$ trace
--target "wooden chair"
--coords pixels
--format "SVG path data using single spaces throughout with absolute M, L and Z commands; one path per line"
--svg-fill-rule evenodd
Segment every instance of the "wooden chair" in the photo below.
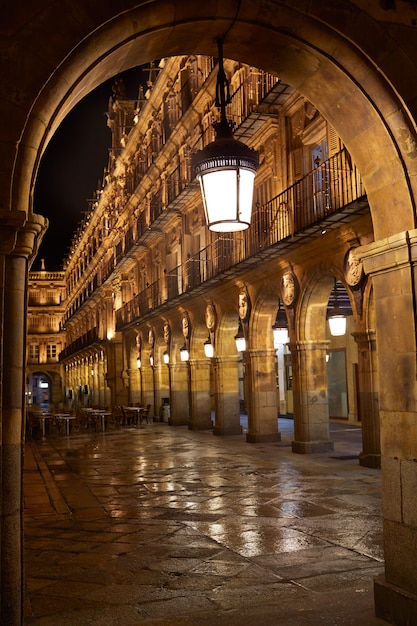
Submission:
M 140 416 L 140 423 L 146 421 L 146 423 L 151 423 L 150 419 L 150 412 L 151 406 L 152 405 L 148 404 L 147 405 L 143 411 L 141 411 Z

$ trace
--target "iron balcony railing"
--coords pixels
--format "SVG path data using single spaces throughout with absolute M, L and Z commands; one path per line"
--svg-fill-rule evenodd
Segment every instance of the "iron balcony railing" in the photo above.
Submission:
M 74 354 L 88 348 L 99 341 L 98 331 L 97 327 L 94 327 L 68 345 L 60 352 L 59 357 L 60 363 Z
M 365 191 L 360 175 L 347 150 L 343 149 L 264 205 L 255 207 L 251 227 L 242 234 L 228 234 L 220 236 L 196 254 L 188 256 L 182 264 L 169 270 L 161 277 L 120 308 L 116 313 L 116 329 L 120 330 L 134 321 L 169 301 L 200 286 L 260 252 L 309 229 L 316 224 L 320 224 L 346 207 L 365 196 Z

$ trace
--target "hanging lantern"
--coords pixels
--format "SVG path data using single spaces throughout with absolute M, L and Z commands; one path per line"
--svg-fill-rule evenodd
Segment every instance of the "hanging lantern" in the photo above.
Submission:
M 236 346 L 238 352 L 244 352 L 246 349 L 246 340 L 244 335 L 243 328 L 241 322 L 239 322 L 238 332 L 235 336 L 235 340 Z
M 220 109 L 221 121 L 215 124 L 216 140 L 210 144 L 196 154 L 193 161 L 195 173 L 200 185 L 206 219 L 209 230 L 220 232 L 233 232 L 247 229 L 250 225 L 253 199 L 254 178 L 259 165 L 259 157 L 257 152 L 251 149 L 243 143 L 233 138 L 232 125 L 226 118 L 226 104 L 230 103 L 230 93 L 223 65 L 222 41 L 218 40 L 219 63 L 216 92 L 216 106 Z
M 327 318 L 329 322 L 329 326 L 330 332 L 332 336 L 343 336 L 346 332 L 346 317 L 345 313 L 341 307 L 339 306 L 337 292 L 336 280 L 333 288 L 334 296 L 334 306 L 328 310 L 327 314 Z
M 213 358 L 214 354 L 214 347 L 212 343 L 209 335 L 207 340 L 204 343 L 204 350 L 206 357 L 211 358 Z
M 186 345 L 184 344 L 180 349 L 180 358 L 182 362 L 186 362 L 189 361 L 189 351 Z
M 284 310 L 280 301 L 274 325 L 272 326 L 274 341 L 274 345 L 280 344 L 284 344 L 288 343 L 289 339 L 288 326 L 287 318 Z
M 168 351 L 166 351 L 163 353 L 163 357 L 164 363 L 168 365 L 169 363 L 169 355 Z

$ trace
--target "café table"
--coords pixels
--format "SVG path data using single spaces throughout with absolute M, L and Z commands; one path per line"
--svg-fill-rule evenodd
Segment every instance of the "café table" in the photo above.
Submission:
M 94 410 L 93 412 L 94 416 L 100 419 L 102 431 L 105 432 L 106 430 L 106 418 L 111 416 L 112 414 L 113 413 L 103 410 Z
M 69 414 L 62 413 L 58 414 L 55 414 L 54 416 L 58 423 L 60 421 L 66 422 L 66 433 L 68 437 L 70 433 L 70 424 L 71 420 L 75 420 L 76 416 Z
M 46 435 L 46 420 L 55 417 L 51 414 L 46 412 L 41 412 L 37 413 L 33 413 L 38 417 L 41 427 L 43 437 L 47 436 Z
M 125 411 L 127 416 L 128 416 L 129 412 L 135 414 L 135 423 L 140 426 L 141 414 L 145 412 L 145 407 L 130 406 L 126 406 L 124 407 L 123 407 Z

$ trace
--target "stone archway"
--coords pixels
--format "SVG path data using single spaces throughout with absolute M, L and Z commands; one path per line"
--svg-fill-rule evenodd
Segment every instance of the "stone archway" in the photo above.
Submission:
M 389 24 L 379 3 L 368 3 L 366 12 L 357 1 L 310 3 L 307 14 L 294 8 L 290 0 L 266 4 L 260 0 L 246 0 L 227 6 L 214 0 L 203 3 L 153 1 L 131 8 L 129 0 L 118 2 L 116 15 L 113 1 L 105 0 L 88 8 L 79 0 L 63 5 L 58 1 L 11 10 L 2 28 L 5 34 L 3 118 L 7 123 L 2 134 L 2 169 L 0 173 L 0 214 L 3 236 L 2 309 L 3 334 L 2 377 L 3 466 L 2 489 L 10 495 L 2 513 L 2 564 L 2 621 L 15 625 L 21 622 L 22 590 L 20 497 L 21 450 L 22 394 L 15 394 L 23 379 L 25 274 L 39 234 L 45 226 L 41 217 L 31 215 L 33 189 L 41 155 L 59 123 L 80 98 L 105 79 L 121 71 L 159 57 L 182 53 L 215 53 L 215 39 L 228 31 L 224 54 L 274 72 L 308 98 L 334 126 L 348 148 L 361 173 L 368 194 L 377 242 L 359 250 L 366 271 L 374 277 L 376 323 L 391 330 L 379 339 L 379 371 L 401 373 L 401 377 L 390 376 L 381 395 L 381 409 L 385 419 L 382 434 L 382 453 L 386 457 L 384 481 L 387 504 L 385 526 L 386 539 L 387 581 L 380 585 L 379 605 L 412 594 L 415 607 L 417 584 L 415 536 L 417 525 L 414 509 L 406 504 L 413 499 L 416 471 L 413 457 L 417 431 L 415 416 L 417 403 L 415 348 L 415 278 L 410 259 L 415 258 L 417 246 L 415 210 L 416 182 L 416 125 L 413 116 L 417 70 L 413 55 L 415 35 L 410 33 L 410 15 L 393 15 Z

